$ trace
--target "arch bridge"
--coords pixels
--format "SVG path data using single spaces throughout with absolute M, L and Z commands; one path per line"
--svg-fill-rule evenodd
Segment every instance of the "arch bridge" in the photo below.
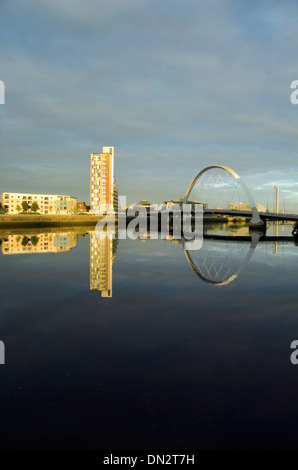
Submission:
M 247 186 L 237 173 L 229 167 L 225 165 L 216 164 L 207 167 L 198 173 L 192 181 L 187 190 L 184 197 L 183 204 L 187 204 L 189 196 L 192 190 L 203 174 L 213 169 L 220 169 L 225 171 L 235 179 L 237 183 L 239 183 L 251 207 L 252 215 L 251 219 L 249 224 L 253 226 L 258 226 L 265 225 L 261 218 L 253 197 Z M 221 210 L 217 211 L 216 210 L 210 211 L 206 210 L 205 212 L 227 214 L 228 216 L 231 212 L 231 215 L 239 215 L 238 211 Z M 246 217 L 250 212 L 245 212 Z

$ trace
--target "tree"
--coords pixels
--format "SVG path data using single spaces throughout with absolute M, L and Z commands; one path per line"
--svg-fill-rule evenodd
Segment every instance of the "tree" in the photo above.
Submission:
M 37 212 L 39 210 L 39 206 L 36 201 L 34 201 L 31 206 L 31 211 L 33 212 Z
M 24 236 L 21 243 L 24 247 L 28 245 L 29 239 L 27 236 Z
M 34 235 L 34 236 L 31 237 L 31 240 L 32 246 L 36 246 L 38 243 L 39 239 L 38 237 Z
M 3 206 L 1 200 L 0 203 L 0 212 L 3 208 Z
M 24 212 L 27 212 L 29 207 L 27 202 L 25 201 L 23 201 L 22 204 L 21 203 Z
M 19 204 L 16 206 L 16 209 L 19 213 L 22 209 L 21 206 Z

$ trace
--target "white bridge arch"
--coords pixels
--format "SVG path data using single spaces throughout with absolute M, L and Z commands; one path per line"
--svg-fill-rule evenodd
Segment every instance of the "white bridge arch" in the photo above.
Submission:
M 216 164 L 216 165 L 209 166 L 204 169 L 198 173 L 189 186 L 186 192 L 184 197 L 183 204 L 187 204 L 189 195 L 194 186 L 201 176 L 208 171 L 212 169 L 216 168 L 224 170 L 230 174 L 238 181 L 242 188 L 246 196 L 251 207 L 252 213 L 252 217 L 250 221 L 250 225 L 264 225 L 261 219 L 253 197 L 250 192 L 248 188 L 244 182 L 236 172 L 229 167 L 225 165 Z

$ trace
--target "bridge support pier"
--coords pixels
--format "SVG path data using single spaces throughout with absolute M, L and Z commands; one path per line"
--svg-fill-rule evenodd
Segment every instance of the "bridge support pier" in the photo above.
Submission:
M 251 206 L 252 212 L 252 217 L 248 225 L 252 228 L 260 228 L 264 227 L 265 223 L 264 222 L 260 217 L 259 213 L 256 207 L 255 206 Z

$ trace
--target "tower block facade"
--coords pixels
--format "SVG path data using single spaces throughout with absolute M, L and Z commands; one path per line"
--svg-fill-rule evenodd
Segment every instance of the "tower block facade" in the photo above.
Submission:
M 90 209 L 92 213 L 96 214 L 110 213 L 113 209 L 117 211 L 117 190 L 114 178 L 114 147 L 103 147 L 103 151 L 100 153 L 91 153 L 90 178 Z

